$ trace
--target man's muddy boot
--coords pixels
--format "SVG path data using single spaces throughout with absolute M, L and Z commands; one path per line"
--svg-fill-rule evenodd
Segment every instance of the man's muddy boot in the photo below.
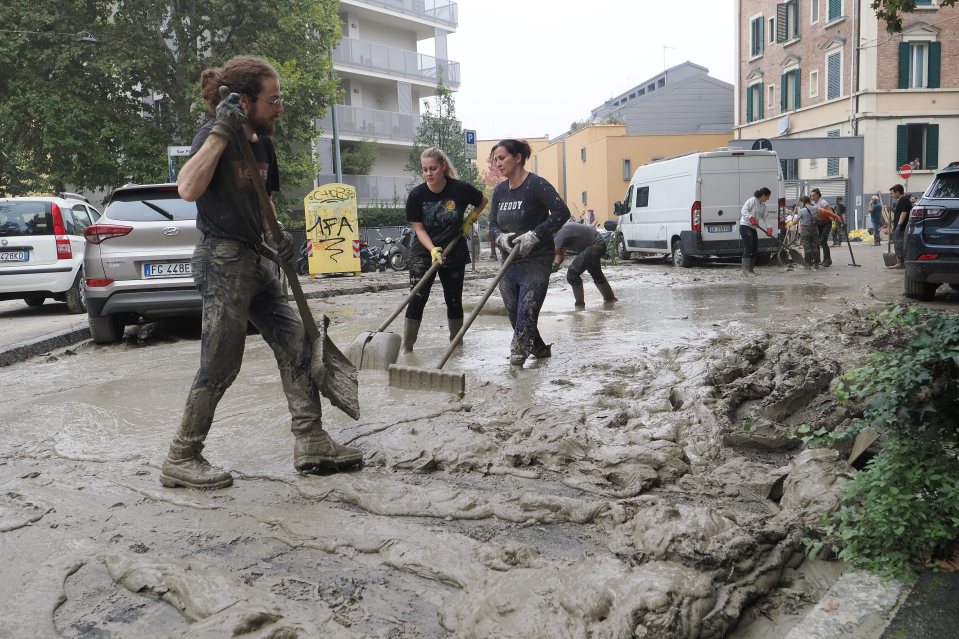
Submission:
M 756 275 L 754 271 L 754 258 L 750 258 L 744 257 L 742 260 L 742 269 L 743 275 Z
M 456 318 L 454 319 L 448 319 L 449 329 L 449 338 L 452 343 L 454 338 L 459 332 L 462 329 L 464 321 L 463 318 Z M 460 345 L 464 342 L 461 340 Z
M 583 284 L 578 284 L 576 285 L 571 285 L 572 290 L 574 297 L 574 308 L 585 308 L 584 289 Z
M 213 466 L 202 456 L 201 451 L 203 447 L 203 443 L 185 443 L 177 437 L 171 445 L 169 452 L 163 464 L 160 477 L 160 483 L 166 487 L 185 487 L 199 489 L 219 489 L 228 487 L 233 484 L 233 479 L 230 473 Z
M 322 429 L 317 430 L 295 436 L 294 461 L 294 468 L 301 473 L 327 473 L 340 471 L 356 466 L 362 465 L 363 457 L 362 450 L 338 444 Z
M 543 344 L 540 346 L 534 346 L 533 350 L 531 353 L 532 356 L 537 359 L 543 359 L 551 357 L 551 344 Z
M 417 320 L 406 318 L 405 320 L 403 342 L 402 344 L 404 352 L 410 353 L 413 349 L 413 346 L 416 342 L 421 322 Z
M 528 354 L 515 353 L 511 353 L 509 360 L 510 365 L 516 367 L 522 367 L 528 357 Z
M 609 284 L 608 281 L 604 281 L 600 282 L 593 282 L 601 294 L 605 303 L 618 301 Z

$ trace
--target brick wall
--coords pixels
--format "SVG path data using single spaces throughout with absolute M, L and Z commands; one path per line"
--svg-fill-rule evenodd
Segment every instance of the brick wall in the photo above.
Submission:
M 904 31 L 908 31 L 911 26 L 921 23 L 932 25 L 939 29 L 937 41 L 941 43 L 941 73 L 940 88 L 959 87 L 959 7 L 938 8 L 938 2 L 934 0 L 932 9 L 920 9 L 908 14 L 904 14 L 902 23 Z M 884 23 L 878 26 L 879 40 L 878 89 L 898 89 L 899 57 L 899 44 L 904 40 L 901 34 L 890 34 L 886 32 Z

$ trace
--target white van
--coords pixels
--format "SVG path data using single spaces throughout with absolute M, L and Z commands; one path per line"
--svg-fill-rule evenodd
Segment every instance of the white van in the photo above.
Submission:
M 649 254 L 667 255 L 678 266 L 689 267 L 696 257 L 735 256 L 742 254 L 739 229 L 740 211 L 746 200 L 762 187 L 768 187 L 776 198 L 778 207 L 770 197 L 767 220 L 775 235 L 785 224 L 785 199 L 779 161 L 775 152 L 763 150 L 722 150 L 691 154 L 643 165 L 636 170 L 622 203 L 615 203 L 614 211 L 620 218 L 617 234 L 617 250 L 622 260 Z M 758 262 L 767 261 L 778 248 L 777 241 L 760 232 Z

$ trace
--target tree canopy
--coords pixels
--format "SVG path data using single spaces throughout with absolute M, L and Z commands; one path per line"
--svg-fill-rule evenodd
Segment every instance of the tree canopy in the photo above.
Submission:
M 417 178 L 421 175 L 422 170 L 420 156 L 425 149 L 434 146 L 444 151 L 450 159 L 461 179 L 475 185 L 479 188 L 477 171 L 465 158 L 465 139 L 462 124 L 456 119 L 454 94 L 440 78 L 438 83 L 436 96 L 425 104 L 406 168 L 407 172 Z
M 886 22 L 886 28 L 888 32 L 893 33 L 898 32 L 902 30 L 902 13 L 913 12 L 916 8 L 916 0 L 873 0 L 871 6 L 876 12 L 878 18 Z M 939 7 L 955 6 L 956 0 L 939 0 Z
M 0 110 L 0 192 L 13 195 L 59 190 L 68 186 L 74 189 L 108 189 L 127 182 L 164 182 L 168 180 L 167 145 L 189 145 L 197 129 L 209 115 L 199 93 L 200 72 L 239 54 L 258 55 L 270 61 L 279 70 L 286 109 L 278 124 L 276 139 L 284 185 L 305 183 L 317 172 L 311 147 L 317 133 L 314 124 L 334 100 L 338 89 L 332 74 L 329 52 L 342 34 L 335 0 L 193 0 L 189 2 L 157 2 L 153 0 L 7 0 L 0 9 Z M 87 30 L 99 42 L 87 45 L 70 35 Z

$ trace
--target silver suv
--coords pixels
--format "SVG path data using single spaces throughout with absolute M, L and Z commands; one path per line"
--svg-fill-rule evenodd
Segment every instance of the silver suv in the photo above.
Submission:
M 40 306 L 49 298 L 66 303 L 69 313 L 81 313 L 85 311 L 82 275 L 85 230 L 99 219 L 100 213 L 82 196 L 70 193 L 61 193 L 55 197 L 48 196 L 0 198 L 0 300 L 22 299 L 30 306 Z
M 202 311 L 201 297 L 195 287 L 191 269 L 191 258 L 200 235 L 196 227 L 196 205 L 180 198 L 175 184 L 127 185 L 113 191 L 100 222 L 86 229 L 85 235 L 87 242 L 84 260 L 86 300 L 92 339 L 97 343 L 116 342 L 123 338 L 124 327 L 128 324 L 174 316 L 197 315 Z

